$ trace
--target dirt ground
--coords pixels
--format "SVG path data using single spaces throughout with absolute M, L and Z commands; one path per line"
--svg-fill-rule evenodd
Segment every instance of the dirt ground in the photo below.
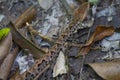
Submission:
M 106 56 L 106 52 L 101 51 L 101 49 L 92 49 L 87 55 L 78 57 L 78 58 L 75 57 L 79 51 L 79 47 L 74 46 L 70 46 L 67 50 L 65 54 L 67 61 L 68 69 L 68 73 L 64 75 L 59 75 L 58 77 L 54 78 L 52 76 L 52 72 L 54 65 L 50 65 L 52 66 L 40 76 L 38 80 L 104 80 L 96 74 L 87 64 L 88 63 L 101 62 L 105 62 L 105 60 L 101 59 L 105 54 Z M 35 20 L 32 21 L 36 21 L 37 19 L 41 19 L 40 20 L 35 28 L 36 29 L 42 28 L 41 27 L 40 25 L 42 25 L 44 21 L 44 19 L 47 13 L 51 13 L 51 9 L 47 10 L 49 11 L 44 11 L 39 5 L 38 1 L 36 0 L 13 0 L 17 2 L 12 3 L 12 1 L 10 0 L 2 0 L 4 1 L 0 2 L 0 14 L 7 16 L 0 22 L 0 28 L 7 26 L 7 25 L 10 19 L 13 22 L 28 8 L 32 5 L 36 5 L 37 11 L 37 16 Z M 113 26 L 115 27 L 113 28 L 120 28 L 120 21 L 119 23 L 120 17 L 120 9 L 119 5 L 115 5 L 116 10 L 116 15 L 113 15 L 112 21 L 109 22 L 107 19 L 107 16 L 96 18 L 95 16 L 94 20 L 95 18 L 93 25 L 89 28 L 82 29 L 78 30 L 78 32 L 74 34 L 73 38 L 69 38 L 71 39 L 75 38 L 74 39 L 77 44 L 84 44 L 90 36 L 88 38 L 88 34 L 92 35 L 91 34 L 95 31 L 96 26 L 100 25 Z M 112 0 L 101 0 L 98 5 L 99 8 L 102 8 L 107 7 L 111 4 Z M 93 46 L 93 48 L 97 48 L 100 43 L 98 40 Z M 82 76 L 81 73 L 81 67 L 82 69 Z M 120 3 L 120 1 L 118 0 L 118 3 Z M 101 9 L 97 10 L 99 11 L 103 9 Z M 85 58 L 85 59 L 82 58 L 86 57 Z M 89 32 L 90 30 L 90 33 Z

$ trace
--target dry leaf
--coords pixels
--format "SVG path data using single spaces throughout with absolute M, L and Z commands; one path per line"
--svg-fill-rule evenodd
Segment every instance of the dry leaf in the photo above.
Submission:
M 91 44 L 104 38 L 113 34 L 115 29 L 113 28 L 115 27 L 110 26 L 112 27 L 99 26 L 97 26 L 95 31 L 91 38 L 89 39 L 85 45 L 86 46 L 91 45 Z
M 57 61 L 54 67 L 53 72 L 53 77 L 55 77 L 59 75 L 59 74 L 63 74 L 67 73 L 67 70 L 65 66 L 65 57 L 63 53 L 63 52 L 60 51 L 59 55 L 57 59 Z
M 80 6 L 74 11 L 74 16 L 76 20 L 82 19 L 80 20 L 83 21 L 87 15 L 88 9 L 89 11 L 90 4 L 87 2 L 84 3 Z
M 20 33 L 16 27 L 11 21 L 9 25 L 10 27 L 13 39 L 21 48 L 25 49 L 29 49 L 30 51 L 33 55 L 33 57 L 38 58 L 39 58 L 45 55 L 46 52 L 44 51 L 40 48 L 34 44 L 29 40 L 26 38 L 25 37 L 25 36 Z
M 115 29 L 113 29 L 115 28 L 111 26 L 111 27 L 100 26 L 96 28 L 96 32 L 94 42 L 95 42 L 104 38 L 113 34 Z M 101 29 L 103 31 L 100 31 L 100 33 L 97 32 Z M 99 34 L 99 35 L 98 36 L 98 34 Z
M 80 51 L 77 56 L 81 55 L 85 55 L 88 54 L 89 50 L 90 52 L 90 47 L 93 43 L 102 39 L 113 34 L 115 29 L 113 28 L 115 27 L 108 27 L 102 26 L 98 26 L 93 34 L 90 38 L 86 43 L 85 46 L 80 49 Z
M 4 80 L 8 80 L 7 79 L 8 76 L 14 61 L 19 50 L 18 46 L 17 48 L 16 48 L 8 54 L 2 63 L 0 67 L 0 79 Z M 3 75 L 3 73 L 4 73 L 4 74 Z
M 18 28 L 20 28 L 24 27 L 26 22 L 30 22 L 35 18 L 37 11 L 34 6 L 29 7 L 24 13 L 21 14 L 23 15 L 21 15 L 17 18 L 15 22 L 15 26 Z
M 119 77 L 120 73 L 120 60 L 115 60 L 117 61 L 112 61 L 101 63 L 93 63 L 87 64 L 91 67 L 92 67 L 93 70 L 101 77 L 106 80 L 120 80 L 120 75 Z
M 1 64 L 3 60 L 7 55 L 9 53 L 12 43 L 12 36 L 10 32 L 9 33 L 0 43 L 0 64 Z

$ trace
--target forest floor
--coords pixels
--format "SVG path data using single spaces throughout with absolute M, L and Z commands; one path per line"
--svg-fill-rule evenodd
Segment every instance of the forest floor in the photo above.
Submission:
M 94 33 L 96 31 L 96 27 L 101 26 L 101 25 L 106 27 L 113 26 L 115 30 L 114 33 L 118 33 L 119 35 L 120 29 L 120 1 L 118 0 L 95 0 L 99 2 L 93 3 L 91 2 L 87 16 L 84 21 L 84 25 L 86 25 L 89 27 L 81 29 L 77 30 L 77 31 L 72 38 L 68 38 L 76 44 L 69 46 L 65 53 L 64 52 L 67 69 L 67 73 L 66 74 L 58 75 L 57 77 L 53 78 L 53 69 L 54 65 L 53 65 L 41 75 L 39 76 L 38 80 L 103 80 L 103 78 L 107 80 L 110 80 L 100 75 L 98 70 L 94 69 L 94 67 L 90 66 L 90 64 L 95 63 L 101 63 L 113 60 L 117 58 L 118 60 L 120 57 L 120 45 L 113 43 L 112 45 L 111 41 L 107 43 L 102 41 L 106 39 L 106 37 L 100 40 L 95 42 L 91 47 L 90 51 L 87 54 L 76 57 L 80 51 L 80 47 L 76 46 L 78 45 L 85 44 L 90 38 Z M 70 10 L 66 9 L 68 7 L 65 7 L 64 0 L 49 0 L 53 2 L 50 2 L 44 3 L 44 0 L 1 0 L 0 3 L 0 28 L 4 28 L 8 25 L 9 21 L 15 22 L 17 18 L 31 6 L 34 5 L 37 10 L 37 14 L 35 20 L 34 18 L 30 24 L 34 24 L 35 22 L 34 29 L 46 36 L 55 39 L 53 38 L 58 38 L 62 32 L 66 28 L 70 21 L 73 15 L 74 10 L 79 6 L 86 2 L 85 0 L 71 0 L 67 0 Z M 40 47 L 46 47 L 46 46 L 51 48 L 52 45 L 38 37 L 36 37 L 37 45 Z M 21 49 L 16 59 L 18 59 L 18 57 L 22 57 L 25 56 L 23 50 L 24 49 Z M 20 67 L 19 63 L 15 60 L 14 64 Z M 11 74 L 13 73 L 12 69 L 14 69 L 14 65 L 11 70 Z M 40 1 L 43 1 L 44 4 L 40 4 Z M 46 52 L 50 49 L 45 48 Z M 114 79 L 114 78 L 111 80 L 119 80 L 120 78 L 118 79 Z M 119 43 L 120 42 L 120 38 L 118 38 Z M 117 40 L 113 40 L 114 42 Z M 114 46 L 118 46 L 117 48 Z M 73 42 L 69 43 L 70 44 Z M 55 60 L 54 63 L 56 62 Z

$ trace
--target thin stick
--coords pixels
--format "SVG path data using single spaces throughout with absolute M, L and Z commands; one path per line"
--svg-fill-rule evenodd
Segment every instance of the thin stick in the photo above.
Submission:
M 83 67 L 85 60 L 85 55 L 83 55 L 82 58 L 82 62 L 80 72 L 80 79 L 78 80 L 82 80 L 82 75 Z
M 28 23 L 25 24 L 28 26 L 29 31 L 35 35 L 37 35 L 44 39 L 45 40 L 51 43 L 52 42 L 53 44 L 53 40 L 50 38 L 46 36 L 34 29 L 33 29 L 32 25 L 31 25 Z
M 80 80 L 82 80 L 82 76 L 83 66 L 85 61 L 85 57 L 87 56 L 83 55 L 82 58 L 82 62 L 80 72 Z M 88 41 L 90 34 L 91 30 L 90 28 L 88 32 L 87 41 Z

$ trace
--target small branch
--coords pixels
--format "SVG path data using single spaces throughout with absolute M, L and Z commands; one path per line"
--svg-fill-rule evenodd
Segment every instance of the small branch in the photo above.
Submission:
M 38 35 L 42 38 L 50 43 L 53 43 L 53 40 L 50 38 L 46 36 L 34 29 L 33 28 L 29 23 L 26 23 L 26 24 L 28 27 L 29 31 L 35 35 Z
M 81 66 L 80 73 L 80 77 L 79 75 L 80 79 L 78 80 L 82 80 L 82 73 L 85 60 L 85 55 L 82 56 Z
M 85 61 L 85 57 L 87 56 L 83 55 L 82 58 L 82 62 L 80 72 L 80 79 L 78 80 L 82 80 L 82 75 L 84 63 Z M 91 31 L 91 30 L 90 28 L 88 32 L 87 41 L 88 41 Z
M 81 48 L 82 46 L 83 48 L 84 44 L 79 44 L 75 43 L 72 43 L 68 44 L 68 46 L 72 46 Z

